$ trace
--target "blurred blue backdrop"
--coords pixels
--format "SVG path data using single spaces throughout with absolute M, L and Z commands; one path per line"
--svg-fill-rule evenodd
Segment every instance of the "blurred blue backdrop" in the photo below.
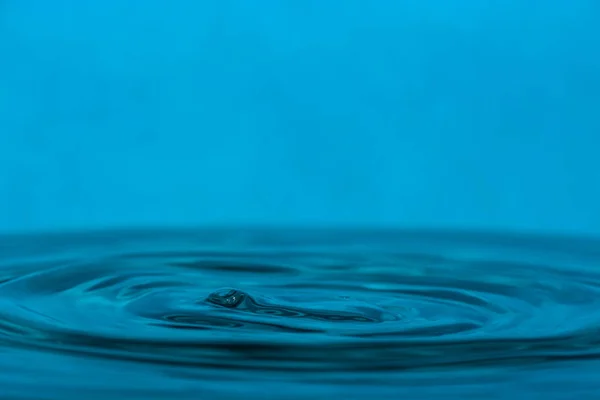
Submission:
M 6 232 L 138 226 L 258 225 L 381 226 L 518 230 L 599 235 L 600 229 L 600 2 L 594 0 L 498 1 L 487 0 L 437 1 L 304 0 L 300 1 L 0 0 L 0 230 Z

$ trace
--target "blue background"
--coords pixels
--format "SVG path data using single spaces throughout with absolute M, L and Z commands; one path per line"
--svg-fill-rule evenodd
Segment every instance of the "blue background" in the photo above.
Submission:
M 6 232 L 140 226 L 258 225 L 377 226 L 518 230 L 599 235 L 600 226 L 600 2 L 594 0 L 534 1 L 398 1 L 300 1 L 0 0 L 0 230 Z

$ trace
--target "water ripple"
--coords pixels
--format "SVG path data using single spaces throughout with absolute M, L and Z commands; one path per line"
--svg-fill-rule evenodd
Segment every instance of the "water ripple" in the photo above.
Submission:
M 90 235 L 4 238 L 0 272 L 0 353 L 12 354 L 0 366 L 19 369 L 18 357 L 66 357 L 60 362 L 83 363 L 79 375 L 96 367 L 94 374 L 108 374 L 108 370 L 150 368 L 160 371 L 155 384 L 183 384 L 207 388 L 207 381 L 184 378 L 202 373 L 215 381 L 258 381 L 255 372 L 283 382 L 335 384 L 378 380 L 379 390 L 400 380 L 401 373 L 435 370 L 438 375 L 473 368 L 521 368 L 532 365 L 600 359 L 600 277 L 597 267 L 600 256 L 596 242 L 546 238 L 520 238 L 403 233 L 337 235 L 278 233 L 270 238 L 265 234 L 154 233 L 119 233 Z M 106 370 L 96 366 L 104 362 L 110 363 Z M 7 388 L 19 381 L 1 382 Z M 31 366 L 31 374 L 45 372 Z

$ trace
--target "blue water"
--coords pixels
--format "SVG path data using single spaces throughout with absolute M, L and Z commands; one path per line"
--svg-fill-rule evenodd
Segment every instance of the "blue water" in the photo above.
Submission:
M 538 399 L 596 399 L 600 391 L 600 338 L 600 242 L 589 239 L 455 232 L 272 230 L 155 230 L 7 236 L 0 237 L 0 399 L 304 399 L 327 398 L 354 399 Z

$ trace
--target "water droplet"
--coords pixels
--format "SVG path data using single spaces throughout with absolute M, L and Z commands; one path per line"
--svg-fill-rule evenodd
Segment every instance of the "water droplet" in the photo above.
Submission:
M 243 292 L 235 289 L 220 289 L 211 293 L 206 300 L 210 303 L 221 306 L 229 308 L 234 308 L 238 306 L 243 302 L 247 295 Z

